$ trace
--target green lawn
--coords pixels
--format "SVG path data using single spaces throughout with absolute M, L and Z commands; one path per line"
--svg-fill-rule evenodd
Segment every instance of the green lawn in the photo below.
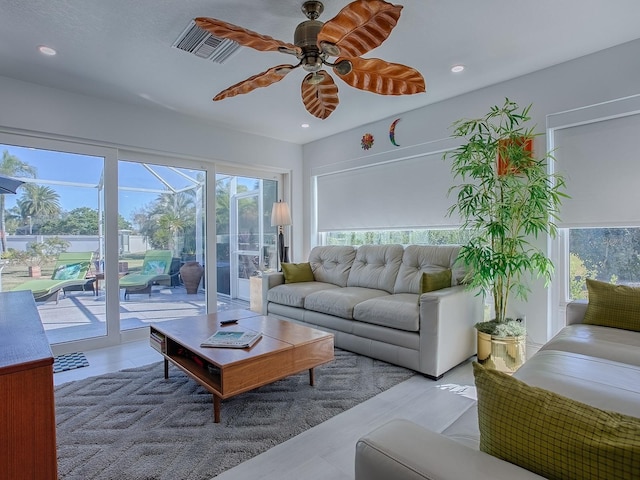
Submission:
M 20 264 L 10 264 L 5 266 L 2 272 L 2 291 L 8 291 L 25 282 L 32 279 L 29 275 L 29 270 L 27 266 Z M 123 257 L 119 260 L 128 262 L 128 266 L 129 272 L 135 272 L 140 270 L 143 262 L 144 254 L 132 254 Z M 40 278 L 47 279 L 52 277 L 55 264 L 55 261 L 42 265 Z M 87 276 L 91 276 L 96 270 L 92 268 Z

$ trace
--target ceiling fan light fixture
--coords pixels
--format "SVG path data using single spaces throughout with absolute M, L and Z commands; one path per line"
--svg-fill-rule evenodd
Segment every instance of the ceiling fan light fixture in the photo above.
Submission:
M 346 59 L 344 59 L 334 65 L 334 71 L 339 75 L 345 75 L 349 74 L 352 70 L 353 67 L 351 62 Z
M 307 83 L 312 85 L 316 85 L 321 83 L 324 79 L 323 75 L 316 72 L 313 72 L 311 76 L 307 79 Z
M 304 70 L 310 72 L 317 72 L 322 68 L 323 60 L 318 52 L 306 52 L 304 57 L 302 61 L 302 65 Z
M 324 41 L 320 43 L 320 45 L 322 52 L 329 56 L 335 57 L 340 55 L 340 50 L 338 46 L 334 44 L 329 42 Z

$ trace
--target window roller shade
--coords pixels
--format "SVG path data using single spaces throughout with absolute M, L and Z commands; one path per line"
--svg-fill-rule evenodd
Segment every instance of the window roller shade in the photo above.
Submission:
M 364 167 L 317 177 L 318 230 L 321 232 L 338 231 L 442 227 L 458 226 L 459 217 L 447 217 L 447 211 L 456 199 L 447 197 L 448 190 L 453 183 L 450 168 L 451 160 L 443 160 L 441 152 L 439 153 Z
M 560 221 L 558 225 L 565 228 L 599 226 L 640 226 L 640 150 L 637 143 L 640 138 L 640 113 L 557 130 L 554 133 L 554 156 L 557 160 L 556 170 L 564 175 L 567 185 L 566 193 L 572 197 L 563 200 L 560 211 Z

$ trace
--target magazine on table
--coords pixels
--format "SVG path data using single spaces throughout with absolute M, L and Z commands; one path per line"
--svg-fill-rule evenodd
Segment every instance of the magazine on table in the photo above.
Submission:
M 249 330 L 237 329 L 229 330 L 226 329 L 218 331 L 205 340 L 201 345 L 201 347 L 244 348 L 250 347 L 258 341 L 262 337 L 262 332 L 260 332 Z

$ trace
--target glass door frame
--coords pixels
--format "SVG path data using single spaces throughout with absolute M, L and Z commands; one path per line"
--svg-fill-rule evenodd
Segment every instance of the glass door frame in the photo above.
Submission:
M 245 279 L 240 277 L 239 271 L 240 265 L 239 257 L 244 256 L 257 256 L 259 259 L 258 266 L 262 264 L 262 258 L 261 254 L 262 250 L 264 234 L 264 217 L 260 214 L 258 216 L 258 230 L 257 234 L 260 242 L 257 250 L 245 250 L 240 248 L 240 235 L 239 226 L 240 224 L 238 216 L 240 213 L 238 206 L 239 200 L 255 197 L 257 198 L 258 210 L 259 214 L 263 211 L 263 196 L 262 179 L 260 179 L 260 186 L 258 190 L 239 193 L 232 195 L 230 208 L 231 234 L 230 270 L 231 276 L 231 298 L 237 298 L 241 300 L 250 301 L 250 291 L 249 278 Z
M 117 211 L 117 149 L 113 148 L 42 137 L 4 131 L 0 131 L 0 143 L 30 148 L 99 157 L 103 158 L 104 184 L 104 223 L 103 228 L 105 247 L 105 259 L 118 258 Z M 105 336 L 95 337 L 51 345 L 54 355 L 115 345 L 120 343 L 118 299 L 116 294 L 112 299 L 107 296 L 105 308 L 106 326 Z M 105 266 L 107 274 L 112 270 L 111 275 L 115 274 L 117 280 L 117 262 L 106 261 Z
M 188 159 L 181 157 L 121 149 L 118 160 L 129 162 L 151 164 L 197 170 L 202 171 L 205 175 L 205 198 L 207 199 L 205 217 L 205 239 L 215 238 L 215 208 L 209 199 L 215 198 L 215 164 L 207 162 Z M 207 313 L 215 313 L 217 303 L 216 262 L 206 261 L 204 272 L 205 292 L 206 309 Z M 148 338 L 148 328 L 137 328 L 119 332 L 123 342 Z M 118 266 L 116 261 L 112 267 L 113 271 L 107 281 L 106 287 L 107 291 L 112 290 L 119 292 Z M 211 247 L 211 242 L 207 241 L 204 246 L 205 250 L 204 255 L 205 259 L 216 258 L 215 243 Z M 117 193 L 116 196 L 116 205 L 115 228 L 117 234 Z M 119 257 L 118 241 L 116 241 L 115 259 Z M 118 294 L 114 298 L 119 310 L 120 304 L 120 298 Z M 118 183 L 117 167 L 114 180 Z M 104 276 L 109 275 L 108 270 Z
M 277 200 L 289 201 L 291 187 L 289 183 L 291 179 L 291 172 L 277 172 L 266 170 L 259 170 L 248 167 L 244 168 L 240 167 L 222 166 L 217 166 L 215 173 L 216 181 L 219 175 L 224 176 L 249 178 L 276 181 Z M 233 285 L 238 282 L 233 280 L 237 273 L 237 266 L 230 265 L 230 291 L 229 298 L 233 300 L 234 296 Z M 261 219 L 261 244 L 264 237 L 264 224 Z M 261 247 L 259 252 L 260 260 L 260 265 L 262 265 L 264 260 L 262 248 Z M 285 243 L 290 244 L 290 239 L 289 234 L 285 231 Z M 235 222 L 234 215 L 230 211 L 230 223 Z M 211 188 L 214 190 L 213 197 L 207 198 L 215 198 L 215 182 L 209 182 L 214 184 Z M 262 194 L 260 194 L 260 205 L 264 209 Z M 230 235 L 234 230 L 233 225 L 229 225 L 229 229 Z M 230 205 L 234 204 L 233 198 L 230 198 Z M 215 222 L 208 222 L 213 224 L 215 228 Z M 230 259 L 235 256 L 230 254 Z M 216 238 L 214 235 L 208 238 Z M 216 272 L 212 273 L 215 277 Z M 276 252 L 273 256 L 277 256 Z
M 70 139 L 54 138 L 37 134 L 0 128 L 0 144 L 4 144 L 45 150 L 100 157 L 104 159 L 103 185 L 104 189 L 103 203 L 104 209 L 104 222 L 103 226 L 104 240 L 106 302 L 105 300 L 106 335 L 63 343 L 53 344 L 52 349 L 54 355 L 118 345 L 129 341 L 148 338 L 148 329 L 142 328 L 120 332 L 120 306 L 118 269 L 119 247 L 118 220 L 118 162 L 121 158 L 127 161 L 145 162 L 201 170 L 206 174 L 206 198 L 215 199 L 215 166 L 213 162 L 188 159 L 181 157 L 127 150 L 118 150 L 117 148 L 83 143 Z M 206 262 L 206 299 L 208 311 L 217 304 L 215 262 Z M 206 225 L 206 238 L 215 238 L 215 209 L 212 210 L 208 201 L 208 215 Z M 211 247 L 207 244 L 206 257 L 215 259 L 215 244 Z

